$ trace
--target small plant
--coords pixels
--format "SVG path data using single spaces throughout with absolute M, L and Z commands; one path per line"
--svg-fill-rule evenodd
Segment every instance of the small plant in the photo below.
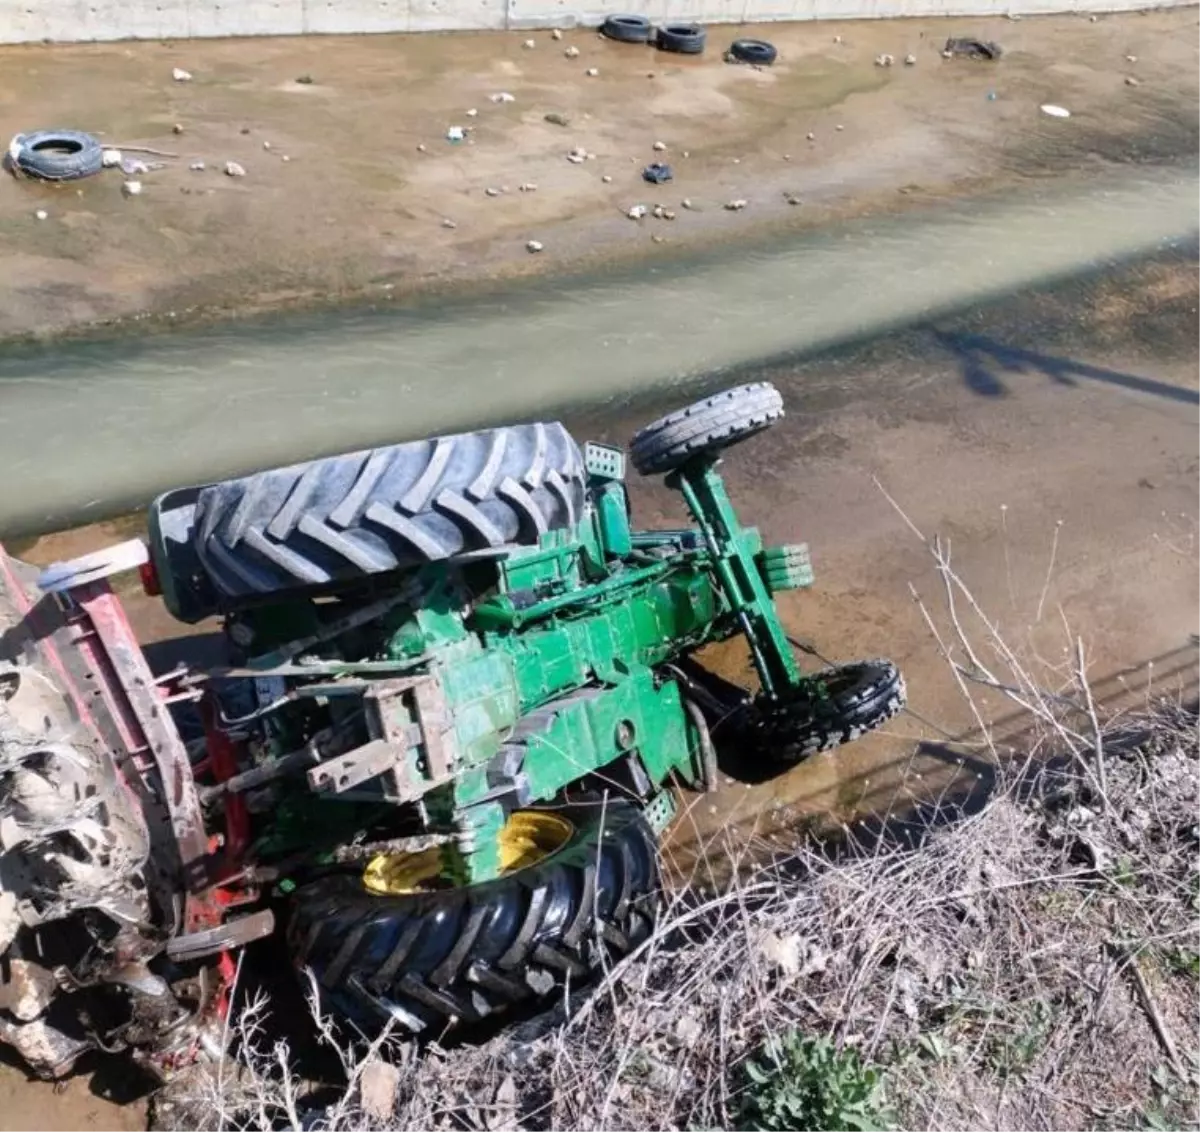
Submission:
M 864 1064 L 854 1049 L 839 1049 L 826 1037 L 808 1037 L 791 1030 L 781 1038 L 770 1038 L 759 1055 L 744 1064 L 747 1083 L 743 1096 L 742 1115 L 745 1127 L 764 1132 L 803 1129 L 819 1132 L 827 1130 L 849 1130 L 865 1132 L 890 1128 L 892 1122 L 882 1103 L 878 1070 Z

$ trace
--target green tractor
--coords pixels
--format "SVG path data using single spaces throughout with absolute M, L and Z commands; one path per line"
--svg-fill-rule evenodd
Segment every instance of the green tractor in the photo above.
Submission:
M 717 469 L 723 450 L 783 417 L 780 393 L 765 383 L 732 388 L 654 422 L 632 439 L 632 464 L 681 492 L 695 526 L 642 532 L 631 525 L 622 450 L 577 442 L 557 423 L 533 423 L 372 449 L 163 495 L 149 509 L 149 537 L 38 572 L 0 553 L 0 943 L 7 973 L 0 985 L 0 1035 L 45 1076 L 61 1076 L 87 1048 L 128 1049 L 163 1074 L 219 1043 L 237 949 L 275 934 L 333 1007 L 368 1032 L 389 1022 L 415 1034 L 469 1026 L 531 1004 L 638 946 L 653 930 L 659 883 L 657 840 L 675 815 L 677 787 L 711 791 L 721 750 L 778 771 L 877 727 L 904 706 L 904 683 L 892 663 L 875 660 L 803 674 L 779 619 L 773 595 L 813 582 L 806 546 L 764 547 L 756 530 L 740 525 Z M 225 652 L 221 665 L 153 672 L 105 578 L 131 567 L 181 622 L 218 620 Z M 760 687 L 746 690 L 708 673 L 692 654 L 738 634 L 747 642 Z

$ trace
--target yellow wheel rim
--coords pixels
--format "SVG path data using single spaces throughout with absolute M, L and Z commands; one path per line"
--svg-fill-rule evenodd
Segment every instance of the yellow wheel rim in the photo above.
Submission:
M 574 833 L 574 825 L 561 815 L 540 811 L 518 811 L 510 815 L 498 838 L 501 877 L 506 876 L 537 864 L 562 848 Z M 383 854 L 371 859 L 363 872 L 363 883 L 368 892 L 383 896 L 410 895 L 445 886 L 441 878 L 453 874 L 448 854 L 456 852 L 452 846 L 432 848 L 408 854 Z

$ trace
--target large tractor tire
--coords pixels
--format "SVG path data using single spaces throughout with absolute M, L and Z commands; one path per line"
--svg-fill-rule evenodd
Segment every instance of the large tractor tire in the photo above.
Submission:
M 437 849 L 370 862 L 366 870 L 343 871 L 297 889 L 287 939 L 296 963 L 313 971 L 332 1004 L 366 1029 L 377 1029 L 391 1017 L 416 1032 L 440 1033 L 450 1027 L 467 1027 L 549 996 L 567 984 L 578 987 L 646 939 L 654 926 L 659 881 L 656 839 L 640 809 L 627 801 L 591 799 L 552 809 L 516 811 L 505 828 L 526 848 L 517 855 L 518 864 L 494 881 L 460 887 L 440 887 L 428 878 L 438 869 Z
M 771 383 L 760 382 L 735 387 L 713 395 L 661 418 L 638 431 L 631 442 L 630 456 L 640 474 L 649 475 L 670 472 L 694 459 L 715 453 L 764 430 L 784 415 L 782 396 Z
M 560 423 L 535 423 L 417 441 L 294 465 L 208 486 L 197 493 L 191 538 L 205 573 L 223 600 L 258 598 L 279 591 L 344 582 L 467 554 L 495 551 L 507 546 L 535 544 L 541 534 L 573 525 L 584 508 L 584 469 L 578 446 Z
M 809 684 L 783 694 L 780 699 L 772 702 L 760 696 L 746 708 L 741 724 L 745 741 L 755 757 L 783 769 L 812 756 L 857 739 L 895 717 L 906 705 L 906 690 L 902 674 L 893 662 L 882 659 L 845 664 L 809 675 Z M 817 681 L 824 686 L 825 696 L 817 695 L 810 686 Z

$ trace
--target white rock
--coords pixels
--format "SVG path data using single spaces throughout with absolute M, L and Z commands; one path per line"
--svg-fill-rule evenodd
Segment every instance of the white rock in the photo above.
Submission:
M 668 221 L 672 221 L 676 218 L 676 214 L 673 210 L 664 209 L 662 213 L 662 218 Z
M 681 202 L 681 206 L 685 209 L 690 210 L 694 208 L 693 202 L 688 198 L 684 198 Z
M 653 209 L 653 216 L 659 219 L 663 219 L 666 209 L 660 204 L 656 204 Z
M 48 219 L 49 213 L 45 210 L 37 210 L 34 215 L 36 219 L 40 221 Z
M 1130 54 L 1125 55 L 1125 61 L 1128 63 L 1133 64 L 1137 63 L 1138 59 L 1137 55 Z
M 531 49 L 535 48 L 536 44 L 535 40 L 531 39 L 528 39 L 523 42 L 523 49 Z
M 427 150 L 426 144 L 421 143 L 416 146 L 417 151 L 424 154 Z
M 571 45 L 564 52 L 565 57 L 570 58 L 575 58 L 580 55 L 580 51 L 578 47 Z
M 285 155 L 281 155 L 281 161 L 285 163 L 290 162 L 291 159 L 289 155 L 283 154 Z
M 529 182 L 519 185 L 519 191 L 524 192 L 531 192 L 536 191 L 538 187 L 536 183 Z
M 102 167 L 107 168 L 111 168 L 121 165 L 123 158 L 121 151 L 117 149 L 104 149 L 102 152 Z
M 626 213 L 627 217 L 633 220 L 639 220 L 645 217 L 647 213 L 646 207 L 639 204 L 631 207 Z
M 737 199 L 727 202 L 724 207 L 728 210 L 733 211 L 743 210 L 746 207 L 748 202 L 744 199 Z
M 126 180 L 122 186 L 122 192 L 127 196 L 141 195 L 143 187 L 141 182 L 136 180 Z
M 1040 107 L 1041 112 L 1046 115 L 1057 118 L 1070 118 L 1070 110 L 1060 106 L 1052 104 L 1042 104 Z
M 904 62 L 906 66 L 914 66 L 917 62 L 917 57 L 911 53 L 905 56 Z
M 835 124 L 835 131 L 840 132 L 844 131 L 844 125 L 840 124 Z
M 475 108 L 471 108 L 466 111 L 466 116 L 471 117 L 476 117 L 478 114 L 478 110 Z
M 244 177 L 247 171 L 238 162 L 230 161 L 224 165 L 224 172 L 227 176 L 234 177 Z
M 1131 86 L 1131 87 L 1140 85 L 1140 81 L 1134 76 L 1126 76 L 1124 81 L 1126 85 Z
M 191 73 L 181 68 L 175 67 L 172 72 L 172 77 L 175 82 L 186 82 L 191 81 L 193 77 Z
M 492 187 L 486 187 L 485 190 L 485 194 L 489 197 L 496 197 L 500 195 L 500 190 L 496 188 Z
M 452 220 L 448 218 L 444 218 L 441 223 L 443 228 L 449 229 L 453 229 L 457 228 L 457 224 Z
M 262 148 L 266 151 L 270 151 L 272 148 L 272 143 L 269 141 L 263 141 Z
M 890 54 L 881 54 L 875 57 L 875 65 L 878 67 L 891 67 L 894 63 L 894 56 Z
M 563 32 L 559 29 L 553 29 L 551 32 L 551 38 L 557 41 L 561 40 L 563 37 Z
M 584 72 L 587 77 L 596 77 L 600 74 L 598 68 L 593 67 L 588 69 Z
M 581 147 L 575 147 L 570 150 L 566 156 L 568 161 L 574 164 L 580 164 L 587 160 L 588 154 L 586 150 Z
M 815 140 L 815 133 L 810 132 L 806 134 L 806 139 L 810 141 Z
M 839 44 L 843 42 L 843 37 L 840 35 L 836 35 L 832 38 L 834 43 Z
M 206 164 L 203 160 L 198 160 L 190 163 L 189 168 L 192 171 L 204 171 L 206 168 Z
M 609 175 L 606 174 L 601 176 L 602 183 L 608 184 L 612 184 L 613 178 Z
M 661 141 L 655 141 L 652 146 L 652 149 L 657 152 L 662 152 L 667 149 L 667 145 Z
M 499 104 L 510 103 L 515 101 L 515 96 L 508 92 L 499 92 L 490 96 L 490 100 L 494 103 Z
M 542 243 L 536 240 L 529 240 L 526 244 L 527 251 L 531 253 L 538 253 L 542 251 L 544 247 Z
M 464 140 L 465 136 L 465 131 L 462 127 L 456 126 L 452 126 L 447 129 L 446 136 L 447 140 L 453 142 L 458 142 Z
M 122 163 L 122 168 L 125 173 L 130 176 L 143 175 L 150 172 L 150 166 L 145 162 L 137 159 L 133 159 Z

